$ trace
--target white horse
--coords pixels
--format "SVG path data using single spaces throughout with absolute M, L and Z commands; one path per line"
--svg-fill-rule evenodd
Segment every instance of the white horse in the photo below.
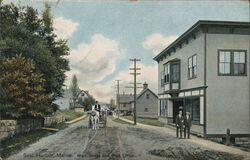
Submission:
M 95 130 L 100 127 L 98 126 L 99 122 L 99 112 L 94 109 L 92 109 L 92 112 L 90 116 L 91 116 L 90 119 L 91 119 L 92 129 Z

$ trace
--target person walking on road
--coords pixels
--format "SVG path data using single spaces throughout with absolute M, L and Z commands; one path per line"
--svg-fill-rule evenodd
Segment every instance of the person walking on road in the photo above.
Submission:
M 184 127 L 185 125 L 184 130 L 184 136 L 186 139 L 186 133 L 189 140 L 190 138 L 190 130 L 192 123 L 191 119 L 190 112 L 186 112 L 186 114 L 184 118 Z
M 182 111 L 180 110 L 178 115 L 176 117 L 176 135 L 178 139 L 179 135 L 179 131 L 180 133 L 180 138 L 182 138 L 182 133 L 184 120 L 182 115 Z

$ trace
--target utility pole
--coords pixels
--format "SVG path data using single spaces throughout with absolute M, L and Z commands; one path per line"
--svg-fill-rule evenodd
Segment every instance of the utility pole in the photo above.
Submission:
M 118 120 L 120 116 L 120 96 L 119 91 L 120 83 L 118 83 L 122 80 L 116 80 L 117 82 L 117 97 L 118 111 Z
M 137 86 L 136 79 L 137 77 L 135 76 L 140 75 L 140 73 L 136 73 L 138 72 L 136 71 L 141 69 L 136 67 L 136 62 L 138 61 L 142 61 L 139 59 L 133 58 L 135 59 L 130 59 L 130 61 L 134 62 L 134 67 L 133 68 L 129 68 L 129 69 L 134 71 L 134 72 L 129 74 L 134 75 L 134 84 L 133 82 L 134 86 L 133 89 L 134 87 L 134 109 L 133 107 L 134 113 L 134 125 L 138 124 L 137 123 L 136 116 L 137 118 L 136 113 L 136 92 Z

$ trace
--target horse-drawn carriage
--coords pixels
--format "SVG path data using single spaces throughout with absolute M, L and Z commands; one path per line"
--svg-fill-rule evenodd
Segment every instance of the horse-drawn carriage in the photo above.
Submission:
M 101 127 L 105 128 L 107 123 L 107 111 L 102 109 L 100 108 L 102 107 L 97 108 L 99 107 L 95 107 L 95 110 L 93 107 L 89 117 L 89 128 L 91 128 L 95 129 Z M 94 124 L 94 128 L 93 126 Z

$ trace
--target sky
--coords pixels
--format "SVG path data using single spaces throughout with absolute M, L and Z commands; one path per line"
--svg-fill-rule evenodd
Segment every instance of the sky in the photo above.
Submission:
M 68 44 L 70 48 L 70 55 L 66 58 L 69 59 L 71 70 L 66 73 L 67 77 L 65 85 L 69 86 L 73 75 L 77 76 L 79 85 L 81 89 L 89 91 L 98 101 L 109 102 L 111 98 L 114 98 L 117 90 L 115 80 L 121 80 L 120 93 L 132 93 L 132 89 L 126 88 L 126 86 L 131 86 L 130 82 L 133 82 L 133 77 L 129 73 L 129 68 L 132 67 L 132 63 L 129 59 L 134 58 L 138 58 L 142 60 L 138 64 L 141 73 L 138 77 L 138 82 L 142 83 L 146 82 L 151 90 L 157 93 L 157 63 L 152 59 L 155 56 L 199 20 L 210 20 L 239 21 L 250 22 L 249 2 L 240 0 L 214 1 L 216 0 L 206 1 L 193 0 L 185 1 L 176 1 L 172 0 L 168 1 L 152 0 L 123 1 L 79 0 L 48 0 L 51 6 L 53 17 L 54 32 L 61 38 L 68 39 Z M 44 0 L 12 0 L 10 1 L 24 5 L 28 5 L 32 6 L 40 12 L 44 9 Z M 5 3 L 9 3 L 9 0 L 5 0 Z

